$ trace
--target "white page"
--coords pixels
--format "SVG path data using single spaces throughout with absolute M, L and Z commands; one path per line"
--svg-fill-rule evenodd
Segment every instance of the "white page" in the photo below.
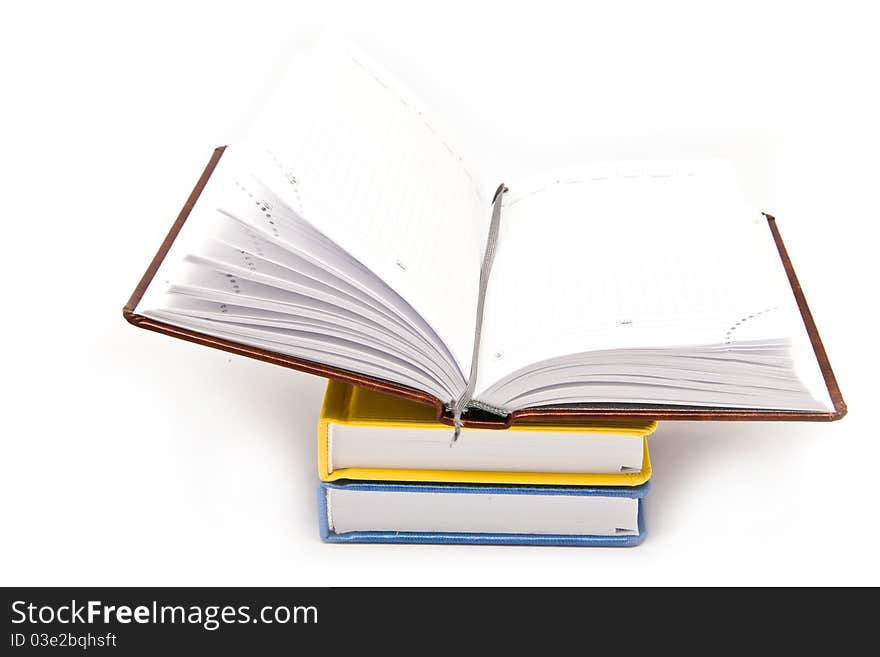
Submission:
M 414 388 L 427 391 L 438 397 L 443 394 L 444 388 L 420 368 L 411 365 L 387 351 L 375 349 L 360 342 L 356 343 L 322 334 L 265 327 L 256 327 L 228 322 L 216 322 L 195 317 L 179 315 L 165 311 L 153 311 L 149 316 L 181 326 L 238 342 L 280 353 L 387 380 L 397 381 Z
M 236 184 L 248 170 L 249 160 L 241 149 L 230 148 L 226 151 L 136 309 L 136 313 L 193 329 L 193 314 L 174 313 L 175 291 L 223 304 L 241 304 L 298 317 L 317 319 L 375 336 L 376 330 L 402 341 L 400 348 L 388 351 L 416 356 L 407 344 L 421 352 L 417 359 L 425 371 L 443 378 L 443 385 L 430 384 L 427 388 L 409 377 L 400 378 L 386 368 L 360 367 L 363 361 L 344 363 L 337 358 L 327 360 L 325 350 L 280 348 L 277 342 L 251 340 L 241 330 L 231 335 L 218 323 L 209 324 L 212 334 L 308 359 L 323 358 L 319 362 L 422 389 L 441 399 L 453 399 L 461 389 L 461 376 L 434 346 L 435 339 L 425 340 L 420 332 L 423 322 L 410 323 L 416 317 L 411 308 L 405 325 L 398 320 L 389 321 L 385 308 L 402 317 L 409 307 L 387 287 L 378 290 L 382 283 L 369 271 L 302 224 L 288 221 L 278 202 L 272 210 L 275 225 L 266 230 L 236 205 Z M 246 226 L 246 235 L 253 243 L 248 248 L 303 270 L 303 294 L 246 280 L 251 271 L 242 271 L 237 290 L 230 288 L 224 275 L 206 269 L 193 280 L 194 266 L 186 261 L 191 254 L 205 253 L 205 246 L 211 244 L 210 236 L 230 238 L 229 223 Z M 347 308 L 311 296 L 309 280 L 354 297 L 360 296 L 364 304 L 357 313 L 355 306 L 346 303 Z M 234 210 L 246 220 L 235 222 L 217 208 Z M 308 242 L 307 247 L 322 255 L 318 259 L 301 249 Z M 291 257 L 281 257 L 279 250 L 292 248 Z M 375 308 L 370 299 L 377 289 L 380 293 L 374 298 L 381 306 Z M 318 275 L 322 267 L 329 267 L 324 276 Z
M 721 162 L 674 162 L 662 164 L 634 162 L 552 174 L 526 184 L 513 184 L 504 202 L 498 248 L 487 298 L 477 393 L 503 377 L 526 366 L 552 358 L 593 350 L 684 345 L 721 344 L 741 338 L 790 338 L 802 324 L 764 216 L 744 205 L 731 171 Z
M 354 490 L 337 488 L 326 490 L 328 519 L 331 530 L 340 533 L 360 531 L 461 532 L 582 535 L 638 535 L 638 498 L 577 495 L 489 494 Z
M 217 244 L 229 245 L 231 258 L 216 257 L 216 261 L 222 264 L 225 271 L 237 271 L 247 279 L 247 272 L 262 273 L 274 272 L 282 281 L 297 281 L 302 287 L 300 292 L 331 303 L 344 307 L 352 299 L 366 307 L 358 313 L 377 322 L 400 338 L 400 343 L 418 350 L 423 360 L 431 362 L 449 378 L 451 388 L 459 388 L 461 379 L 452 365 L 416 331 L 402 321 L 396 313 L 378 299 L 291 252 L 261 238 L 244 224 L 222 216 L 215 240 L 209 241 L 196 258 L 209 256 L 208 250 Z M 278 283 L 266 281 L 270 285 Z
M 294 63 L 248 134 L 249 145 L 270 155 L 256 175 L 309 222 L 396 290 L 443 338 L 463 372 L 469 371 L 479 272 L 489 207 L 457 151 L 438 133 L 436 125 L 420 105 L 348 44 L 326 37 L 309 57 Z
M 167 295 L 164 310 L 188 317 L 215 321 L 219 330 L 224 329 L 223 323 L 308 331 L 315 334 L 329 337 L 328 341 L 333 338 L 342 338 L 395 356 L 428 373 L 447 390 L 456 385 L 439 370 L 425 366 L 425 357 L 407 343 L 396 339 L 368 320 L 355 322 L 342 318 L 336 313 L 331 316 L 316 310 L 298 310 L 295 315 L 268 311 L 260 308 L 248 307 L 216 301 L 208 301 L 205 297 L 212 295 L 212 290 L 191 288 L 187 293 L 180 292 Z M 233 279 L 240 284 L 242 279 L 237 277 Z
M 382 347 L 370 335 L 370 327 L 381 326 L 349 309 L 327 303 L 316 298 L 244 278 L 223 273 L 201 265 L 191 264 L 178 270 L 178 279 L 168 290 L 173 293 L 191 295 L 196 298 L 228 304 L 270 302 L 278 309 L 287 308 L 288 317 L 322 321 L 327 328 L 314 334 L 314 339 L 321 339 L 326 343 L 323 348 L 331 348 L 348 327 L 359 335 L 358 341 L 363 347 L 363 353 L 372 355 L 380 361 L 401 362 L 401 373 L 407 371 L 403 368 L 404 358 L 410 363 L 406 367 L 416 368 L 426 376 L 436 379 L 439 374 L 435 375 L 425 363 L 425 359 L 402 345 L 392 349 L 388 344 L 390 335 L 386 332 Z M 223 322 L 201 323 L 214 334 L 218 331 L 232 332 L 232 328 L 223 326 Z M 242 325 L 234 330 L 240 336 L 257 335 Z M 172 298 L 164 299 L 162 311 L 174 308 L 173 295 L 166 295 Z M 328 330 L 330 324 L 339 325 L 341 330 Z M 279 329 L 276 341 L 283 342 L 282 333 Z M 449 383 L 444 379 L 442 389 L 448 391 Z M 430 389 L 432 394 L 440 387 L 433 383 Z M 157 316 L 155 311 L 145 311 L 146 316 Z M 195 317 L 187 313 L 191 317 L 186 323 L 191 326 Z
M 430 325 L 398 294 L 373 272 L 300 218 L 297 212 L 302 212 L 302 208 L 291 208 L 267 187 L 253 177 L 253 169 L 258 167 L 257 162 L 264 161 L 266 155 L 228 149 L 223 160 L 231 156 L 245 168 L 229 183 L 228 192 L 219 200 L 218 211 L 223 217 L 210 217 L 210 227 L 202 227 L 212 235 L 225 240 L 227 221 L 242 224 L 247 231 L 276 247 L 270 250 L 281 264 L 289 267 L 292 261 L 297 263 L 293 268 L 298 269 L 307 264 L 306 270 L 314 274 L 316 270 L 322 270 L 334 278 L 341 278 L 344 285 L 357 289 L 366 297 L 370 297 L 388 308 L 399 317 L 394 323 L 408 326 L 415 343 L 423 343 L 434 355 L 431 360 L 440 359 L 451 375 L 463 380 L 463 376 L 452 361 L 452 354 Z M 259 254 L 264 246 L 257 242 L 253 244 Z
M 459 441 L 450 449 L 449 428 L 400 427 L 336 424 L 331 422 L 328 432 L 328 468 L 330 472 L 346 468 L 381 468 L 510 472 L 576 473 L 606 473 L 639 472 L 643 468 L 644 440 L 642 436 L 601 433 L 554 431 L 505 431 L 465 428 Z

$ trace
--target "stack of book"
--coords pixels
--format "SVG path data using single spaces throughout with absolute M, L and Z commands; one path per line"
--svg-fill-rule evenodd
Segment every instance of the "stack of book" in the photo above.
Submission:
M 328 384 L 318 428 L 319 516 L 321 536 L 327 542 L 370 542 L 627 546 L 639 544 L 644 538 L 643 498 L 648 491 L 651 474 L 647 437 L 656 427 L 656 422 L 596 422 L 579 425 L 518 425 L 506 430 L 465 428 L 454 442 L 453 428 L 437 421 L 431 407 L 333 380 Z
M 657 161 L 597 164 L 524 176 L 465 160 L 433 115 L 398 81 L 350 45 L 330 39 L 291 67 L 241 143 L 217 150 L 123 311 L 135 326 L 331 379 L 321 429 L 322 516 L 327 540 L 466 541 L 628 545 L 641 539 L 639 511 L 651 472 L 645 440 L 657 420 L 836 420 L 847 410 L 775 220 L 747 204 L 732 167 L 718 162 Z

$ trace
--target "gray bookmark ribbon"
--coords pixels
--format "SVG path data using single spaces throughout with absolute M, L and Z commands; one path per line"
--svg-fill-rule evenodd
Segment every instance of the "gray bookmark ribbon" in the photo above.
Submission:
M 502 183 L 497 189 L 493 198 L 493 210 L 483 260 L 481 265 L 477 309 L 471 366 L 466 388 L 452 406 L 454 426 L 453 443 L 457 440 L 460 435 L 462 426 L 462 414 L 472 398 L 475 388 L 477 375 L 483 317 L 486 293 L 489 277 L 495 254 L 499 231 L 502 201 L 503 194 L 508 191 L 507 187 Z

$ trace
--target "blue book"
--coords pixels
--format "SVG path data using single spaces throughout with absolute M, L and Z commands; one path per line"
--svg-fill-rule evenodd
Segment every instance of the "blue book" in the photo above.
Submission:
M 354 482 L 324 482 L 319 485 L 318 500 L 321 539 L 328 542 L 352 543 L 491 544 L 567 546 L 632 546 L 641 543 L 645 536 L 642 502 L 651 482 L 635 487 L 573 487 Z

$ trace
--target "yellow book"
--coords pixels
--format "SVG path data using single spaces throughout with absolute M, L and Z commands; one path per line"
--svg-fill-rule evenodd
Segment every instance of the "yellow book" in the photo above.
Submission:
M 352 480 L 406 481 L 530 485 L 638 486 L 648 481 L 651 475 L 647 438 L 656 428 L 656 422 L 593 422 L 582 425 L 517 424 L 505 430 L 464 428 L 457 442 L 452 445 L 452 428 L 437 421 L 432 407 L 331 380 L 326 391 L 318 428 L 318 468 L 321 481 Z

